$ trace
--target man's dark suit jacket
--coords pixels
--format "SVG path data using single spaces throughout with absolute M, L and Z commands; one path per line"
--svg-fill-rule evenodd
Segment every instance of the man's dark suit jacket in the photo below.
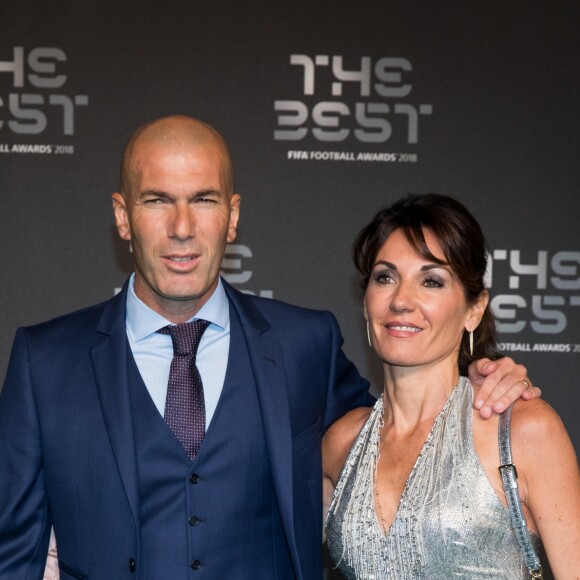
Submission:
M 112 580 L 139 577 L 139 538 L 140 534 L 138 479 L 131 419 L 131 405 L 124 370 L 129 350 L 125 325 L 126 289 L 108 302 L 17 332 L 4 388 L 0 396 L 0 579 L 42 578 L 51 525 L 55 525 L 62 579 L 82 577 Z M 353 407 L 369 404 L 368 385 L 342 351 L 342 339 L 335 319 L 330 313 L 303 309 L 275 301 L 242 294 L 224 283 L 230 305 L 240 318 L 255 377 L 275 491 L 295 578 L 321 578 L 321 531 L 322 527 L 320 437 L 332 422 Z M 251 525 L 226 520 L 225 525 L 242 525 L 251 539 Z M 170 562 L 167 578 L 172 579 Z

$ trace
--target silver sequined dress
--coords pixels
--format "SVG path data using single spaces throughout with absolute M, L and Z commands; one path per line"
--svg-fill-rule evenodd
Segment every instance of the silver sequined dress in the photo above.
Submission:
M 380 398 L 353 445 L 339 479 L 326 522 L 329 551 L 338 568 L 348 579 L 371 580 L 439 579 L 462 578 L 473 580 L 486 578 L 525 579 L 531 577 L 523 563 L 519 546 L 511 527 L 508 510 L 499 501 L 475 452 L 472 433 L 472 408 L 473 390 L 468 380 L 462 377 L 438 416 L 406 483 L 395 518 L 388 532 L 384 532 L 375 513 L 374 485 L 379 446 L 379 434 L 383 413 L 383 402 Z M 538 538 L 533 536 L 537 548 L 539 543 Z

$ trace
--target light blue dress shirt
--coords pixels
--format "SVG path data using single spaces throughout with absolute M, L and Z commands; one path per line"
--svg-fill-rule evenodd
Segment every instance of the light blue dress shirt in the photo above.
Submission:
M 130 279 L 126 305 L 126 332 L 133 355 L 140 373 L 151 397 L 160 414 L 164 415 L 165 404 L 170 367 L 173 356 L 173 348 L 170 336 L 157 333 L 159 329 L 172 323 L 143 303 L 134 293 L 134 273 Z M 209 426 L 222 391 L 227 367 L 230 339 L 229 303 L 220 279 L 217 287 L 211 297 L 191 320 L 198 319 L 208 320 L 210 324 L 202 336 L 196 358 L 196 362 L 203 384 L 206 412 L 206 431 Z

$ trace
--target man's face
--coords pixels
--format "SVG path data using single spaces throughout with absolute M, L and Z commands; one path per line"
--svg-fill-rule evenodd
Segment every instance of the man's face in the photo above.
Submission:
M 230 195 L 223 180 L 221 150 L 213 145 L 169 144 L 147 143 L 135 148 L 131 165 L 133 185 L 124 195 L 115 192 L 113 199 L 116 223 L 121 238 L 131 241 L 135 263 L 135 291 L 138 297 L 154 310 L 176 323 L 188 320 L 203 306 L 217 286 L 220 266 L 226 245 L 235 239 L 238 219 L 240 198 L 238 194 Z

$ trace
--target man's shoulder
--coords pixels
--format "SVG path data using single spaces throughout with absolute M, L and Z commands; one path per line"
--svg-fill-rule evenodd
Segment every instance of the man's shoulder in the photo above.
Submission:
M 29 336 L 46 337 L 52 335 L 59 335 L 63 333 L 67 333 L 73 336 L 77 336 L 84 331 L 95 330 L 99 323 L 105 310 L 113 299 L 105 301 L 57 316 L 48 320 L 21 328 L 20 330 Z
M 276 319 L 286 319 L 304 323 L 310 322 L 314 323 L 318 321 L 328 324 L 329 321 L 335 324 L 335 316 L 330 312 L 325 310 L 309 308 L 293 304 L 274 298 L 267 298 L 243 293 L 236 289 L 232 289 L 235 297 L 240 302 L 254 308 L 264 316 L 267 320 Z

